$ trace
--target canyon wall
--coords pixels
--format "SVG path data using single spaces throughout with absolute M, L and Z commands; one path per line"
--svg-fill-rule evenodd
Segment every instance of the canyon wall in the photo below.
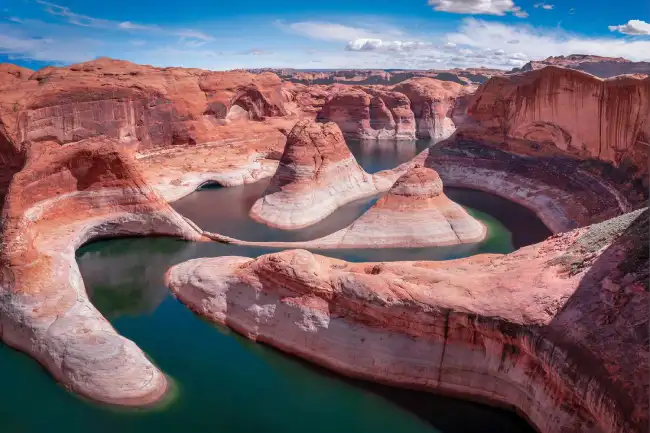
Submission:
M 647 177 L 648 165 L 648 154 L 647 133 L 650 120 L 650 77 L 644 78 L 625 76 L 604 80 L 579 71 L 550 66 L 543 69 L 502 77 L 495 77 L 479 88 L 468 107 L 468 116 L 471 121 L 466 129 L 484 141 L 503 141 L 507 138 L 521 139 L 531 143 L 533 147 L 551 144 L 560 150 L 582 159 L 592 159 L 608 162 L 639 177 Z
M 198 315 L 229 327 L 243 335 L 348 376 L 388 384 L 456 395 L 518 410 L 542 433 L 648 433 L 648 276 L 648 210 L 563 234 L 507 255 L 481 255 L 459 260 L 436 262 L 350 263 L 298 250 L 269 254 L 257 258 L 227 257 L 194 259 L 170 268 L 165 280 L 174 294 Z
M 36 359 L 61 383 L 73 391 L 94 400 L 108 403 L 141 406 L 160 400 L 167 390 L 167 379 L 132 341 L 120 336 L 89 301 L 75 258 L 75 250 L 84 243 L 96 238 L 141 235 L 167 235 L 197 241 L 202 239 L 201 234 L 153 191 L 140 174 L 132 156 L 125 152 L 117 141 L 102 138 L 94 138 L 63 146 L 55 142 L 34 143 L 25 149 L 26 162 L 22 170 L 13 176 L 2 214 L 2 234 L 0 251 L 0 336 L 6 344 L 26 352 Z

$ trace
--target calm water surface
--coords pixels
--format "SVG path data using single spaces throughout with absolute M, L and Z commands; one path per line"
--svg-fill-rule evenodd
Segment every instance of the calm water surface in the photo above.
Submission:
M 94 303 L 122 335 L 135 341 L 174 382 L 174 398 L 164 407 L 153 409 L 117 409 L 88 402 L 65 391 L 31 358 L 0 344 L 0 367 L 5 374 L 0 393 L 0 431 L 4 433 L 173 433 L 177 432 L 270 433 L 346 433 L 350 432 L 399 433 L 442 432 L 446 433 L 533 432 L 529 426 L 511 413 L 471 403 L 429 394 L 384 387 L 345 379 L 240 337 L 223 328 L 199 319 L 171 296 L 162 282 L 163 274 L 170 266 L 192 258 L 237 255 L 253 257 L 276 250 L 209 243 L 193 243 L 173 239 L 152 237 L 108 240 L 89 244 L 78 251 L 77 257 L 87 290 Z M 474 191 L 450 189 L 446 193 L 488 226 L 490 236 L 481 244 L 457 247 L 408 249 L 319 251 L 323 254 L 355 261 L 380 260 L 446 259 L 486 252 L 507 252 L 523 243 L 541 240 L 549 233 L 532 214 L 519 206 L 490 195 Z M 268 240 L 289 240 L 308 239 L 324 235 L 347 225 L 371 205 L 368 200 L 348 205 L 317 226 L 296 232 L 280 232 L 255 223 L 247 218 L 248 210 L 265 186 L 265 181 L 244 187 L 207 189 L 195 193 L 173 205 L 204 228 L 245 239 Z M 353 141 L 349 146 L 362 166 L 370 172 L 390 168 L 413 157 L 427 143 L 369 145 Z

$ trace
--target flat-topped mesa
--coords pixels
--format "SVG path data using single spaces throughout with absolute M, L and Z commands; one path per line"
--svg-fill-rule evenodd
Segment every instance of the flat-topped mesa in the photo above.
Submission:
M 437 246 L 479 242 L 485 238 L 486 232 L 485 226 L 471 216 L 459 205 L 450 200 L 444 193 L 442 181 L 436 171 L 428 167 L 416 166 L 398 179 L 388 192 L 382 197 L 365 213 L 349 226 L 322 238 L 305 242 L 302 246 L 308 248 L 363 248 L 396 247 L 414 247 Z
M 230 327 L 240 334 L 350 377 L 394 385 L 450 394 L 516 409 L 542 433 L 648 433 L 648 256 L 648 209 L 556 236 L 506 255 L 485 254 L 457 260 L 430 262 L 351 263 L 313 254 L 304 250 L 289 250 L 253 258 L 239 257 L 198 258 L 176 265 L 167 272 L 164 280 L 178 299 L 204 318 Z
M 4 342 L 33 356 L 60 382 L 73 391 L 96 401 L 126 405 L 147 405 L 162 398 L 167 388 L 167 379 L 133 342 L 119 335 L 89 300 L 75 258 L 75 249 L 93 239 L 112 236 L 167 235 L 192 240 L 202 240 L 200 233 L 153 191 L 140 174 L 132 156 L 124 151 L 117 142 L 99 137 L 61 146 L 52 142 L 33 143 L 26 150 L 26 165 L 13 176 L 2 213 L 2 242 L 0 248 L 0 336 Z
M 411 108 L 417 124 L 417 138 L 432 139 L 437 141 L 448 138 L 456 129 L 453 119 L 456 98 L 468 92 L 462 85 L 453 82 L 421 77 L 407 80 L 393 87 L 394 91 L 404 94 L 410 100 Z
M 335 123 L 318 123 L 312 120 L 302 120 L 297 123 L 291 131 L 277 170 L 263 196 L 255 202 L 250 212 L 252 218 L 267 225 L 284 229 L 296 229 L 311 225 L 325 218 L 340 206 L 357 199 L 371 196 L 379 192 L 379 184 L 386 189 L 391 186 L 377 180 L 359 166 L 346 144 L 340 129 Z
M 331 121 L 336 123 L 344 134 L 354 138 L 365 139 L 387 139 L 410 140 L 416 139 L 415 122 L 408 98 L 401 93 L 369 88 L 348 87 L 336 88 L 334 93 L 329 97 L 318 114 L 318 119 L 322 121 Z

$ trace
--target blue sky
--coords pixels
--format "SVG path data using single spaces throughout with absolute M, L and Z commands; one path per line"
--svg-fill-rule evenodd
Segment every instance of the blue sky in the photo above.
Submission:
M 121 0 L 101 1 L 75 0 L 3 0 L 0 7 L 0 62 L 11 62 L 35 69 L 48 65 L 64 65 L 106 56 L 159 66 L 176 66 L 223 69 L 267 67 L 288 67 L 312 69 L 341 68 L 441 68 L 482 66 L 508 69 L 534 59 L 574 53 L 621 56 L 635 60 L 650 60 L 650 0 L 550 0 L 546 2 L 534 0 L 331 0 L 320 2 L 277 0 L 273 2 L 257 0 L 192 0 L 168 2 L 157 0 Z

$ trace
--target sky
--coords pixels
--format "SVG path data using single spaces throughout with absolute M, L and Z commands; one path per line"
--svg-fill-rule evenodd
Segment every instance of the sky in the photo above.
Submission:
M 590 54 L 650 61 L 650 0 L 483 0 L 331 0 L 312 2 L 301 0 L 194 0 L 176 1 L 149 0 L 1 0 L 0 5 L 0 62 L 8 62 L 35 69 L 50 65 L 65 65 L 87 61 L 104 56 L 157 66 L 175 66 L 222 70 L 245 68 L 339 69 L 346 68 L 444 69 L 458 67 L 487 67 L 508 69 L 551 56 L 574 54 Z

